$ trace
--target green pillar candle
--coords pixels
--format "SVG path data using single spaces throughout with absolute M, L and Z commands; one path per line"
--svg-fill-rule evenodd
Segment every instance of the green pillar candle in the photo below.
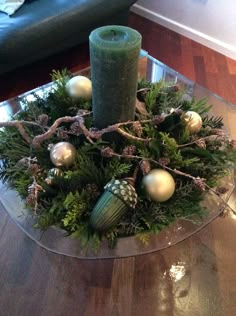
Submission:
M 141 46 L 141 35 L 135 30 L 128 27 L 114 25 L 97 28 L 91 32 L 89 39 L 90 45 L 90 60 L 91 68 L 92 90 L 93 114 L 95 126 L 100 129 L 118 122 L 123 122 L 134 119 L 135 111 L 136 96 L 138 73 L 138 63 Z

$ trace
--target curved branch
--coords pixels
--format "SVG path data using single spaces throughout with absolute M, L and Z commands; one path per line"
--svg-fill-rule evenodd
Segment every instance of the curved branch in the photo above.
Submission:
M 84 123 L 84 116 L 92 114 L 90 112 L 79 115 L 73 116 L 75 117 L 67 116 L 58 118 L 50 127 L 46 127 L 47 131 L 39 135 L 35 136 L 32 140 L 26 132 L 23 125 L 29 125 L 40 126 L 42 129 L 42 126 L 35 122 L 22 121 L 18 121 L 0 122 L 0 126 L 15 126 L 19 131 L 19 132 L 26 141 L 34 147 L 37 148 L 41 146 L 42 142 L 50 138 L 57 130 L 59 126 L 63 123 L 72 123 L 77 122 L 82 132 L 86 138 L 90 143 L 93 143 L 93 139 L 97 139 L 101 138 L 103 134 L 113 132 L 117 132 L 126 138 L 137 141 L 145 142 L 149 142 L 153 139 L 149 138 L 143 138 L 137 137 L 121 129 L 120 127 L 133 124 L 137 122 L 143 124 L 148 123 L 152 123 L 157 125 L 164 121 L 166 118 L 179 110 L 178 108 L 167 114 L 157 115 L 150 119 L 141 120 L 137 121 L 130 121 L 117 123 L 107 127 L 101 130 L 93 131 L 87 129 Z
M 0 127 L 16 127 L 18 130 L 23 139 L 29 144 L 33 143 L 31 138 L 26 131 L 23 125 L 24 124 L 28 124 L 28 126 L 30 122 L 21 121 L 13 120 L 15 121 L 0 122 Z M 30 124 L 33 125 L 39 125 L 36 123 L 34 124 Z
M 56 120 L 50 128 L 45 133 L 35 136 L 32 142 L 32 146 L 35 147 L 40 147 L 41 143 L 45 140 L 50 138 L 56 131 L 59 126 L 63 123 L 71 123 L 75 122 L 78 117 L 78 116 L 73 117 L 67 116 L 63 117 L 62 117 Z

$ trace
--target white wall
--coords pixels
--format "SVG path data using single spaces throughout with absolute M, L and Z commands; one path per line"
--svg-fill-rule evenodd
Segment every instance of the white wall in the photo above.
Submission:
M 190 38 L 201 43 L 226 55 L 235 59 L 236 59 L 236 0 L 139 0 L 132 8 L 133 11 L 162 25 Z

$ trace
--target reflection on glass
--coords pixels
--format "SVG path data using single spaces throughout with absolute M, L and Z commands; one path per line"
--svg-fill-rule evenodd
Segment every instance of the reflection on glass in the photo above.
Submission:
M 184 263 L 180 262 L 179 261 L 176 265 L 172 265 L 169 271 L 170 279 L 171 277 L 172 281 L 176 282 L 182 279 L 182 278 L 185 274 L 186 273 L 186 269 Z

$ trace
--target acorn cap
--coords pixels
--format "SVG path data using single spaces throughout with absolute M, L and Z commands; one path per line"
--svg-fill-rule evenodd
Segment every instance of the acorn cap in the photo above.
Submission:
M 130 207 L 133 208 L 134 208 L 137 203 L 137 194 L 134 187 L 125 180 L 121 180 L 113 179 L 109 183 L 108 182 L 104 188 L 105 190 L 110 192 L 119 198 L 126 204 Z

